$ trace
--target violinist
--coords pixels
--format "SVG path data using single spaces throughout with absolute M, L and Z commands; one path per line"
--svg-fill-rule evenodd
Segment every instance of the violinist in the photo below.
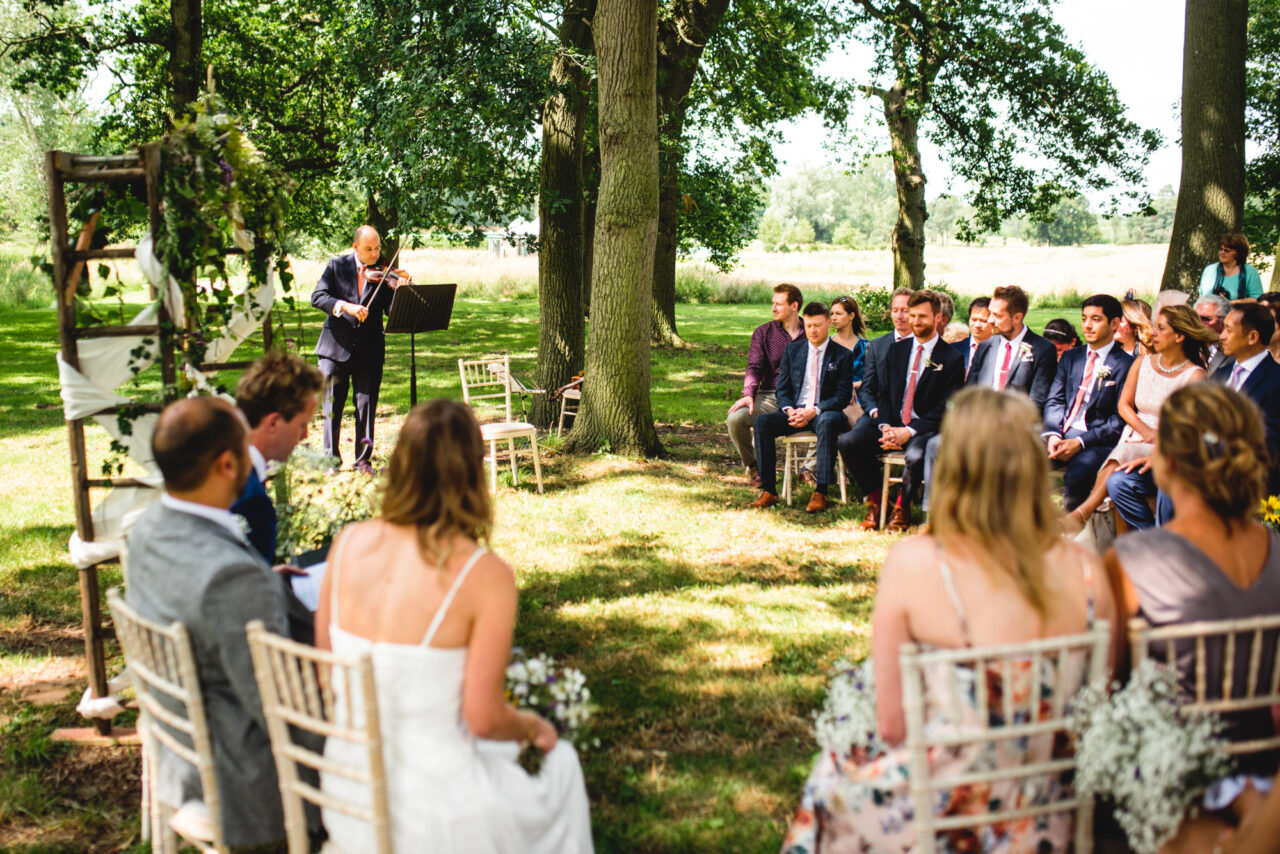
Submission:
M 315 350 L 319 368 L 327 381 L 324 405 L 323 449 L 326 454 L 337 459 L 336 467 L 341 467 L 340 436 L 342 417 L 349 389 L 353 387 L 355 402 L 354 468 L 372 475 L 374 424 L 385 355 L 383 316 L 389 313 L 394 289 L 410 280 L 404 270 L 385 269 L 378 264 L 381 247 L 379 234 L 372 226 L 364 225 L 355 231 L 351 253 L 334 258 L 329 261 L 312 296 L 312 305 L 324 312 L 326 319 Z

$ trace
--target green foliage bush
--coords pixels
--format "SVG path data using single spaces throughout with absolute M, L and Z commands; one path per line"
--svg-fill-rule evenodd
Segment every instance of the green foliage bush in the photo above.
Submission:
M 677 268 L 675 288 L 676 302 L 684 304 L 768 304 L 772 298 L 772 284 L 764 281 L 748 282 L 725 282 L 712 269 L 689 265 L 682 265 Z
M 44 273 L 37 269 L 25 258 L 19 259 L 6 253 L 0 253 L 0 308 L 32 308 L 49 306 L 53 303 L 52 281 Z
M 340 530 L 347 524 L 369 518 L 374 514 L 381 479 L 350 473 L 330 477 L 325 473 L 334 462 L 331 458 L 299 447 L 293 454 L 284 469 L 273 480 L 278 517 L 277 560 L 287 563 L 298 554 L 329 545 Z

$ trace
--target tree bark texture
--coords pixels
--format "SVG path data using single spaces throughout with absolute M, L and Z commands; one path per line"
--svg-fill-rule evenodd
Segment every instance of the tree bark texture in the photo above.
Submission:
M 378 231 L 381 244 L 381 254 L 389 261 L 395 256 L 399 248 L 399 236 L 387 236 L 398 227 L 398 215 L 396 211 L 389 211 L 381 208 L 373 194 L 367 196 L 366 224 L 370 225 Z
M 179 118 L 186 114 L 189 105 L 199 97 L 203 75 L 201 67 L 203 34 L 202 21 L 202 0 L 170 0 L 170 39 L 167 72 L 169 81 L 170 113 L 173 118 Z
M 537 363 L 537 386 L 544 389 L 561 388 L 583 365 L 585 344 L 583 279 L 584 230 L 583 161 L 589 81 L 580 59 L 570 51 L 589 53 L 592 41 L 588 21 L 595 9 L 586 9 L 583 2 L 568 2 L 560 29 L 561 49 L 552 63 L 551 82 L 555 91 L 543 107 L 539 210 L 539 333 Z M 535 396 L 531 416 L 534 424 L 545 429 L 557 420 L 560 403 L 545 396 Z
M 600 156 L 598 147 L 586 152 L 583 163 L 584 202 L 583 225 L 583 295 L 586 312 L 589 318 L 592 293 L 592 276 L 594 257 L 595 226 L 600 174 Z
M 652 456 L 661 452 L 649 402 L 652 275 L 657 232 L 658 164 L 656 69 L 657 0 L 599 0 L 593 26 L 598 63 L 599 125 L 601 168 L 594 253 L 592 307 L 581 408 L 566 446 L 573 451 L 592 451 L 604 447 L 621 454 Z
M 1204 267 L 1217 260 L 1218 241 L 1223 233 L 1241 229 L 1245 188 L 1245 135 L 1247 0 L 1187 0 L 1184 39 L 1183 89 L 1181 105 L 1182 160 L 1181 177 L 1170 245 L 1161 288 L 1195 293 Z
M 898 216 L 891 239 L 894 262 L 894 287 L 924 288 L 925 222 L 927 218 L 925 195 L 926 180 L 923 172 L 919 147 L 917 114 L 908 109 L 907 96 L 903 83 L 899 82 L 881 94 L 885 118 L 891 137 L 891 150 L 897 190 Z
M 658 27 L 657 71 L 659 122 L 659 209 L 652 298 L 652 335 L 654 343 L 661 346 L 685 346 L 678 334 L 675 316 L 675 284 L 678 249 L 678 227 L 681 210 L 680 175 L 684 157 L 683 132 L 688 95 L 708 39 L 723 18 L 729 6 L 729 0 L 695 0 L 676 4 L 670 16 L 664 16 Z

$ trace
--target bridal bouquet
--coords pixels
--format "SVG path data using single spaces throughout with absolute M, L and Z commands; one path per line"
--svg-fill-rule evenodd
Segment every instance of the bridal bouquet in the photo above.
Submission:
M 1116 805 L 1116 818 L 1128 837 L 1129 845 L 1139 854 L 1153 854 L 1173 836 L 1188 809 L 1212 782 L 1228 774 L 1230 763 L 1225 743 L 1219 736 L 1220 722 L 1215 715 L 1185 713 L 1177 707 L 1177 682 L 1173 670 L 1147 659 L 1131 675 L 1129 684 L 1109 695 L 1103 684 L 1088 685 L 1077 698 L 1072 718 L 1072 729 L 1076 736 L 1076 784 L 1081 793 L 1109 799 Z
M 553 658 L 544 654 L 528 657 L 520 647 L 512 649 L 512 659 L 506 671 L 506 688 L 508 697 L 521 710 L 533 711 L 551 723 L 560 735 L 581 750 L 587 746 L 586 727 L 590 717 L 590 693 L 583 673 L 575 668 L 557 666 Z M 531 774 L 538 774 L 543 758 L 542 751 L 530 744 L 522 749 L 519 761 L 522 767 Z
M 843 758 L 859 748 L 871 756 L 883 753 L 886 747 L 878 735 L 875 702 L 874 670 L 869 659 L 855 665 L 843 659 L 835 664 L 823 708 L 815 714 L 815 737 L 822 750 Z

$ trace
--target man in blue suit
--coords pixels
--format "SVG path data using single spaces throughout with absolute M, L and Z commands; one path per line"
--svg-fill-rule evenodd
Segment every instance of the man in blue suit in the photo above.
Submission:
M 374 423 L 385 357 L 385 344 L 382 319 L 390 310 L 395 282 L 389 281 L 380 287 L 370 280 L 367 268 L 377 263 L 380 255 L 380 237 L 373 227 L 365 225 L 356 230 L 351 254 L 330 259 L 312 296 L 311 304 L 324 312 L 326 319 L 315 349 L 320 371 L 329 381 L 324 403 L 324 452 L 341 463 L 340 444 L 341 422 L 349 387 L 353 387 L 355 400 L 355 469 L 372 475 Z
M 750 506 L 763 509 L 777 504 L 776 441 L 778 437 L 811 430 L 816 435 L 817 485 L 805 510 L 813 514 L 826 508 L 826 492 L 834 479 L 836 444 L 839 434 L 848 425 L 844 410 L 852 398 L 852 353 L 829 338 L 830 314 L 828 307 L 820 302 L 811 302 L 803 310 L 805 338 L 795 340 L 786 347 L 779 365 L 776 388 L 779 411 L 758 415 L 754 424 L 755 443 L 763 494 Z
M 277 513 L 265 485 L 268 461 L 286 461 L 300 441 L 306 438 L 309 424 L 316 410 L 324 379 L 320 372 L 298 356 L 274 349 L 251 364 L 241 376 L 236 389 L 236 401 L 250 428 L 248 452 L 252 463 L 244 489 L 230 510 L 248 522 L 247 538 L 254 549 L 281 574 L 285 589 L 291 636 L 300 642 L 312 643 L 314 638 L 314 616 L 293 593 L 287 577 L 292 568 L 276 565 Z
M 991 300 L 987 297 L 978 297 L 971 301 L 968 308 L 968 323 L 971 335 L 951 345 L 963 356 L 966 378 L 971 364 L 972 358 L 978 346 L 991 337 L 993 332 L 989 319 L 989 308 Z
M 1119 395 L 1133 361 L 1114 341 L 1115 331 L 1122 317 L 1122 305 L 1110 295 L 1093 295 L 1082 303 L 1081 333 L 1086 344 L 1066 351 L 1059 363 L 1044 409 L 1044 436 L 1050 460 L 1055 467 L 1064 469 L 1064 508 L 1070 511 L 1084 501 L 1093 487 L 1099 470 L 1118 441 L 1124 425 L 1117 408 Z
M 1221 346 L 1228 360 L 1211 378 L 1245 394 L 1257 404 L 1262 413 L 1267 446 L 1271 461 L 1268 485 L 1269 494 L 1280 494 L 1280 367 L 1270 355 L 1267 347 L 1275 329 L 1274 318 L 1266 307 L 1257 303 L 1246 303 L 1233 307 L 1225 319 Z

